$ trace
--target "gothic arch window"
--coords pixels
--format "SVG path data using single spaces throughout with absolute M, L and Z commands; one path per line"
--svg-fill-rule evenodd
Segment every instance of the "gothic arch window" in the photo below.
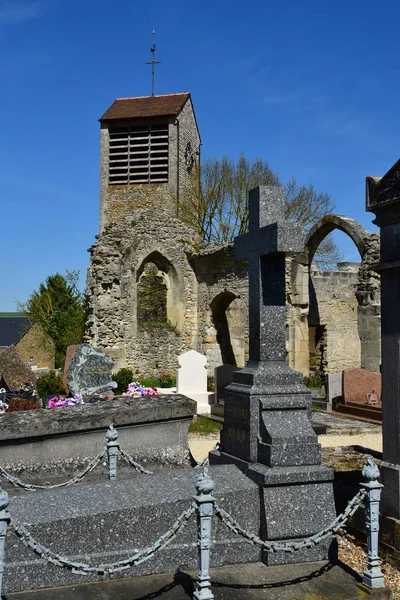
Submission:
M 182 330 L 184 320 L 185 292 L 183 281 L 174 265 L 158 251 L 154 251 L 143 260 L 137 272 L 137 324 L 152 322 L 163 323 L 170 323 L 178 332 Z
M 143 271 L 140 276 L 137 287 L 137 321 L 139 324 L 150 323 L 167 323 L 168 319 L 167 314 L 167 276 L 158 269 L 157 265 L 152 262 L 148 262 L 144 267 Z

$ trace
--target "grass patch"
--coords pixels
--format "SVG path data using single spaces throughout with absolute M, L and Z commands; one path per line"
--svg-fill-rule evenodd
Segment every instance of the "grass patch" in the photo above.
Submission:
M 205 435 L 214 434 L 220 432 L 224 425 L 220 422 L 204 416 L 199 415 L 194 417 L 189 427 L 189 433 L 195 433 L 201 435 Z

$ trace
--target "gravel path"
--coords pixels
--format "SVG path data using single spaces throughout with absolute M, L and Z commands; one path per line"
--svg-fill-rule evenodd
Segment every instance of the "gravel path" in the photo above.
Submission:
M 339 546 L 339 559 L 343 562 L 351 567 L 355 571 L 361 575 L 366 567 L 366 551 L 362 545 L 360 545 L 354 537 L 347 534 L 343 534 L 338 538 Z M 381 568 L 384 575 L 386 585 L 392 590 L 393 596 L 393 600 L 400 600 L 400 574 L 399 570 L 390 565 L 385 561 L 381 561 Z

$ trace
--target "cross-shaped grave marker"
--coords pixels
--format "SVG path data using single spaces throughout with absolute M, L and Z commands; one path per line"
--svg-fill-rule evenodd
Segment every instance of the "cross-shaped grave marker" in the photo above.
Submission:
M 333 472 L 320 465 L 320 448 L 309 418 L 312 397 L 303 384 L 303 375 L 292 370 L 286 360 L 286 277 L 285 262 L 286 254 L 304 252 L 303 232 L 300 224 L 285 222 L 285 201 L 282 187 L 259 187 L 249 193 L 249 233 L 235 239 L 235 259 L 248 261 L 249 281 L 249 361 L 245 368 L 235 372 L 232 383 L 225 389 L 224 426 L 221 435 L 221 448 L 210 453 L 211 464 L 233 463 L 262 488 L 263 515 L 260 522 L 265 539 L 292 539 L 302 535 L 310 535 L 322 528 L 327 521 L 335 516 L 332 485 Z M 330 541 L 317 550 L 306 551 L 300 560 L 324 560 L 328 556 Z M 270 564 L 279 564 L 289 561 L 283 553 L 272 558 L 266 552 L 261 559 Z M 313 510 L 320 502 L 324 507 L 324 512 Z
M 283 188 L 275 186 L 263 186 L 252 190 L 249 195 L 249 233 L 235 238 L 235 260 L 248 260 L 249 280 L 249 361 L 284 361 L 286 357 L 286 313 L 285 254 L 304 251 L 303 230 L 301 224 L 285 222 L 285 201 Z

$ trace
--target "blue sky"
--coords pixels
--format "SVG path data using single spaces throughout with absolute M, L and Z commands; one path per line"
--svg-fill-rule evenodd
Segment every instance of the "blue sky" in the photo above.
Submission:
M 151 0 L 0 0 L 0 72 L 2 128 L 0 146 L 1 233 L 2 255 L 0 270 L 3 290 L 0 310 L 15 310 L 15 299 L 23 300 L 52 272 L 79 269 L 83 286 L 89 257 L 87 250 L 98 231 L 99 195 L 99 118 L 116 97 L 147 95 L 151 92 L 150 53 L 152 26 L 156 29 L 157 59 L 163 61 L 156 71 L 156 93 L 191 91 L 203 142 L 202 156 L 239 155 L 242 150 L 249 158 L 263 156 L 285 181 L 293 176 L 331 194 L 338 212 L 359 220 L 368 230 L 373 230 L 372 216 L 364 211 L 364 183 L 366 175 L 383 175 L 398 158 L 400 72 L 398 30 L 400 3 L 388 0 L 381 6 L 369 0 L 251 1 L 226 0 L 196 2 Z M 358 260 L 356 248 L 342 234 L 338 238 L 346 260 Z

